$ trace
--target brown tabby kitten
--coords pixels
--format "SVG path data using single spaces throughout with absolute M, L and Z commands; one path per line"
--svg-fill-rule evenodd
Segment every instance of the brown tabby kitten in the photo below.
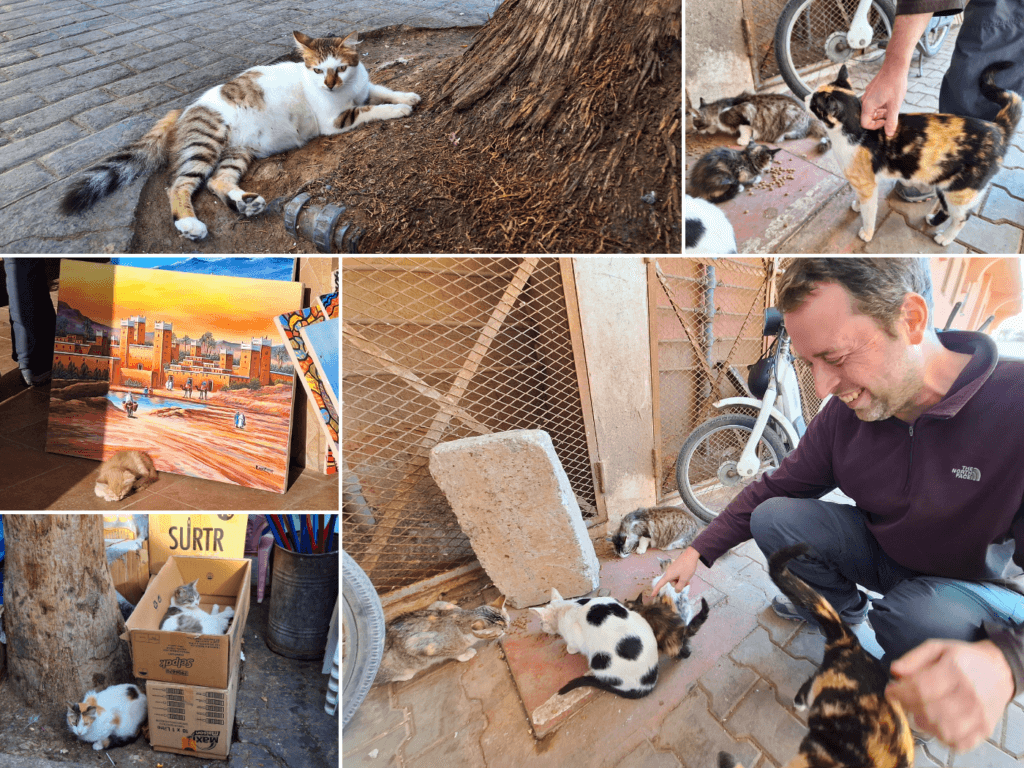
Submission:
M 475 656 L 477 651 L 473 646 L 479 639 L 492 639 L 502 636 L 511 622 L 502 600 L 500 609 L 487 605 L 468 610 L 443 601 L 436 602 L 427 608 L 399 615 L 387 623 L 383 655 L 374 685 L 409 680 L 424 669 L 452 658 L 465 662 Z
M 657 506 L 635 510 L 622 518 L 618 530 L 614 535 L 605 538 L 614 545 L 617 554 L 621 557 L 625 557 L 634 552 L 644 554 L 649 546 L 662 550 L 685 549 L 699 532 L 698 524 L 686 509 L 674 506 Z
M 1015 65 L 1007 61 L 991 65 L 982 72 L 978 86 L 986 98 L 1002 107 L 993 122 L 948 114 L 900 114 L 894 137 L 888 138 L 883 129 L 869 130 L 861 128 L 861 102 L 852 89 L 845 64 L 834 82 L 822 86 L 808 98 L 810 111 L 823 121 L 833 146 L 834 155 L 856 194 L 852 209 L 861 211 L 862 225 L 859 235 L 866 242 L 873 238 L 877 208 L 878 178 L 898 178 L 920 185 L 935 185 L 937 196 L 935 206 L 925 219 L 931 227 L 950 220 L 948 227 L 933 237 L 943 247 L 951 243 L 966 223 L 968 215 L 986 186 L 996 174 L 1009 145 L 1009 140 L 1021 118 L 1022 100 L 1020 94 L 995 87 L 994 74 Z
M 887 701 L 884 693 L 889 676 L 880 662 L 864 651 L 856 637 L 828 602 L 786 568 L 789 560 L 809 552 L 807 544 L 799 544 L 776 551 L 769 559 L 769 574 L 780 590 L 797 605 L 813 614 L 819 623 L 826 640 L 824 659 L 818 669 L 800 688 L 794 700 L 799 710 L 810 708 L 808 717 L 809 731 L 800 744 L 799 752 L 785 768 L 911 768 L 914 760 L 914 741 L 905 715 L 899 703 Z M 719 753 L 719 768 L 743 768 L 727 752 Z
M 737 97 L 728 97 L 707 104 L 702 97 L 698 110 L 691 108 L 690 113 L 695 131 L 706 134 L 721 132 L 739 134 L 739 146 L 746 146 L 753 140 L 776 143 L 784 139 L 799 139 L 808 136 L 821 137 L 818 151 L 824 151 L 828 144 L 824 128 L 819 120 L 808 114 L 801 103 L 784 94 L 751 94 L 746 92 Z
M 724 147 L 720 147 L 712 150 L 700 158 L 694 166 L 687 182 L 687 194 L 706 199 L 714 203 L 725 202 L 734 198 L 745 189 L 744 183 L 757 184 L 761 179 L 761 173 L 769 167 L 773 158 L 780 149 L 771 149 L 751 142 L 742 151 Z
M 624 603 L 627 608 L 637 613 L 647 621 L 655 635 L 659 652 L 676 659 L 688 658 L 691 652 L 689 640 L 697 633 L 709 615 L 709 607 L 705 599 L 701 597 L 701 609 L 695 615 L 689 602 L 689 584 L 680 592 L 676 592 L 672 584 L 667 582 L 662 588 L 653 602 L 647 605 L 643 604 L 644 590 L 633 600 Z M 662 572 L 671 561 L 662 561 Z M 661 579 L 660 575 L 653 580 L 652 585 Z

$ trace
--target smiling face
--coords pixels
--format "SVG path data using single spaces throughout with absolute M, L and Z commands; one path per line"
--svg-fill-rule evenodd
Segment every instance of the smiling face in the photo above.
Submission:
M 924 389 L 921 361 L 916 347 L 911 344 L 899 320 L 894 325 L 895 337 L 887 333 L 877 320 L 854 311 L 851 295 L 837 283 L 825 283 L 816 288 L 799 307 L 785 314 L 785 324 L 792 340 L 792 351 L 811 366 L 818 396 L 834 395 L 854 411 L 861 421 L 879 421 L 894 416 L 910 422 L 919 414 Z

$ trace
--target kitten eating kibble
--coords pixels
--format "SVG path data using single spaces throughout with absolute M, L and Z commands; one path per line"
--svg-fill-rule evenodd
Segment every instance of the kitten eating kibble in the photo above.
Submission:
M 824 151 L 828 145 L 824 127 L 819 120 L 808 114 L 801 103 L 785 94 L 756 94 L 744 93 L 739 96 L 724 98 L 707 104 L 701 97 L 699 109 L 690 108 L 689 114 L 695 130 L 704 134 L 719 132 L 739 134 L 738 145 L 745 147 L 752 141 L 776 143 L 785 139 L 801 139 L 807 136 L 821 137 L 818 151 Z
M 890 139 L 882 129 L 868 130 L 861 127 L 861 102 L 852 89 L 845 64 L 840 70 L 836 80 L 819 88 L 809 96 L 809 110 L 824 122 L 833 146 L 834 155 L 856 195 L 852 208 L 861 213 L 862 226 L 858 235 L 867 243 L 874 236 L 877 208 L 877 188 L 880 177 L 902 179 L 918 186 L 935 185 L 937 200 L 925 220 L 930 227 L 951 221 L 945 230 L 934 234 L 934 241 L 943 246 L 950 245 L 964 226 L 971 210 L 990 181 L 997 173 L 1022 114 L 1022 96 L 1014 92 L 998 88 L 994 82 L 994 73 L 1022 64 L 1005 61 L 988 66 L 980 76 L 979 89 L 987 99 L 1001 106 L 994 122 L 949 114 L 915 113 L 899 115 L 895 134 Z
M 101 464 L 94 489 L 95 495 L 109 502 L 119 501 L 127 496 L 133 489 L 142 489 L 156 480 L 158 476 L 153 462 L 149 455 L 141 451 L 123 450 L 117 452 Z
M 191 241 L 205 239 L 208 229 L 196 216 L 191 198 L 204 183 L 231 209 L 249 218 L 262 213 L 266 206 L 264 198 L 237 185 L 254 160 L 303 146 L 314 137 L 341 134 L 367 122 L 407 117 L 421 98 L 415 93 L 394 91 L 372 83 L 349 38 L 312 38 L 298 31 L 292 34 L 303 61 L 253 67 L 227 83 L 212 88 L 185 109 L 168 112 L 144 137 L 88 169 L 83 177 L 74 182 L 60 202 L 64 215 L 84 212 L 101 199 L 143 175 L 151 173 L 169 162 L 173 173 L 168 190 L 175 229 Z
M 540 615 L 542 631 L 559 635 L 565 640 L 567 653 L 581 653 L 587 656 L 591 674 L 578 677 L 565 684 L 558 692 L 561 696 L 582 686 L 596 687 L 621 697 L 634 699 L 646 696 L 654 689 L 658 679 L 658 646 L 653 630 L 641 616 L 610 597 L 563 599 L 555 588 L 551 589 L 551 600 L 547 605 L 529 609 Z
M 686 509 L 674 506 L 658 506 L 635 510 L 623 517 L 615 534 L 606 538 L 614 545 L 617 554 L 621 557 L 625 557 L 634 552 L 644 554 L 649 546 L 662 550 L 685 549 L 700 531 L 696 521 Z
M 767 169 L 780 148 L 772 149 L 751 142 L 741 151 L 726 147 L 719 147 L 702 156 L 695 164 L 687 181 L 686 193 L 717 203 L 725 202 L 734 198 L 745 189 L 744 184 L 756 184 L 761 181 L 761 173 Z
M 856 637 L 826 600 L 788 570 L 787 562 L 810 551 L 805 543 L 777 550 L 769 559 L 769 574 L 781 591 L 795 604 L 814 615 L 825 637 L 825 650 L 823 660 L 816 671 L 800 688 L 795 697 L 795 704 L 800 711 L 809 708 L 808 721 L 809 731 L 799 745 L 799 752 L 785 768 L 806 768 L 811 765 L 826 768 L 910 768 L 914 762 L 914 740 L 901 705 L 884 697 L 889 675 L 881 663 L 865 651 Z M 719 755 L 719 768 L 743 768 L 732 756 L 724 752 Z
M 86 742 L 91 742 L 94 750 L 114 748 L 134 742 L 138 737 L 142 723 L 147 720 L 147 698 L 134 684 L 112 685 L 101 692 L 90 691 L 79 704 L 68 703 L 66 717 L 69 729 L 78 738 Z
M 234 615 L 234 609 L 230 606 L 220 609 L 216 604 L 209 613 L 200 608 L 200 594 L 197 588 L 198 578 L 190 583 L 179 586 L 172 593 L 169 607 L 160 623 L 159 629 L 163 631 L 175 631 L 193 634 L 225 634 L 231 619 Z
M 452 658 L 466 662 L 478 653 L 473 646 L 477 641 L 497 638 L 504 634 L 511 622 L 502 600 L 500 608 L 485 605 L 472 609 L 463 609 L 452 603 L 437 601 L 427 608 L 399 615 L 387 623 L 383 655 L 374 685 L 409 680 L 425 669 Z

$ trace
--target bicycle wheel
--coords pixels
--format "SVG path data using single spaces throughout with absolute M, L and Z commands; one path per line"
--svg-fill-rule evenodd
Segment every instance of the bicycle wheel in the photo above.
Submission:
M 928 57 L 933 57 L 940 51 L 948 34 L 950 27 L 948 24 L 937 25 L 938 17 L 935 16 L 918 43 Z
M 748 485 L 770 469 L 777 468 L 786 454 L 782 440 L 767 426 L 756 447 L 761 466 L 752 478 L 743 478 L 736 474 L 736 465 L 751 434 L 756 420 L 752 417 L 733 414 L 728 414 L 710 419 L 702 424 L 690 434 L 684 443 L 677 458 L 676 473 L 677 485 L 681 496 L 688 509 L 701 519 L 709 523 Z
M 342 586 L 343 598 L 342 634 L 343 728 L 347 725 L 367 694 L 377 673 L 383 653 L 385 632 L 384 616 L 378 595 L 362 568 L 343 550 Z
M 801 101 L 820 86 L 833 81 L 842 65 L 846 65 L 853 90 L 860 96 L 879 70 L 884 59 L 885 48 L 892 33 L 895 11 L 892 0 L 871 0 L 868 16 L 872 29 L 872 40 L 865 49 L 849 49 L 846 34 L 857 6 L 857 0 L 789 0 L 780 16 L 775 33 L 775 53 L 782 78 Z

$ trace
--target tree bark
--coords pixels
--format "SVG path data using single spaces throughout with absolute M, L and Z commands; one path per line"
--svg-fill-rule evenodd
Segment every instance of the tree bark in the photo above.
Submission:
M 9 671 L 13 686 L 28 705 L 62 707 L 67 701 L 78 702 L 87 691 L 131 681 L 131 666 L 127 644 L 118 638 L 124 627 L 106 560 L 101 515 L 7 515 L 4 521 L 7 541 L 5 611 Z

